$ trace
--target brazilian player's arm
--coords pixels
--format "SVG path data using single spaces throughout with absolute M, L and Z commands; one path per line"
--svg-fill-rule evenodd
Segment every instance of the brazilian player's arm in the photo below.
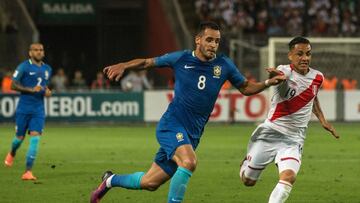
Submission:
M 35 93 L 40 92 L 42 88 L 41 87 L 41 86 L 30 87 L 26 87 L 20 84 L 21 83 L 15 80 L 13 80 L 11 85 L 11 89 L 17 91 L 25 93 Z
M 314 113 L 322 125 L 324 129 L 330 132 L 335 138 L 339 138 L 340 137 L 336 132 L 335 128 L 329 123 L 328 122 L 325 117 L 322 111 L 319 100 L 318 101 L 317 95 L 314 99 L 312 112 Z
M 103 69 L 104 74 L 111 80 L 115 79 L 118 82 L 126 69 L 143 69 L 150 68 L 155 66 L 155 59 L 153 58 L 147 58 L 145 59 L 134 59 L 127 62 L 124 62 L 108 66 Z
M 256 94 L 262 91 L 268 87 L 271 86 L 276 85 L 284 81 L 287 78 L 283 75 L 278 75 L 266 80 L 263 82 L 252 82 L 247 80 L 242 83 L 242 84 L 238 89 L 241 93 L 247 96 Z

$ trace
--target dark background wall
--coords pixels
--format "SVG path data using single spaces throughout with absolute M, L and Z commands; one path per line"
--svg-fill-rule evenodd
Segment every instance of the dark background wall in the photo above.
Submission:
M 98 1 L 94 0 L 82 1 L 91 3 L 94 10 L 94 14 L 85 16 L 80 19 L 78 15 L 70 16 L 70 20 L 67 16 L 44 15 L 42 11 L 44 4 L 52 5 L 55 9 L 55 5 L 64 6 L 69 6 L 71 2 L 78 2 L 78 0 L 39 0 L 33 1 L 28 0 L 26 3 L 40 33 L 40 41 L 44 43 L 46 50 L 46 61 L 53 66 L 54 69 L 63 68 L 68 77 L 72 79 L 74 71 L 78 69 L 82 71 L 89 84 L 95 77 L 96 72 L 100 71 L 104 66 L 139 56 L 145 56 L 147 47 L 146 39 L 147 25 L 147 0 L 131 0 L 127 1 L 107 0 Z

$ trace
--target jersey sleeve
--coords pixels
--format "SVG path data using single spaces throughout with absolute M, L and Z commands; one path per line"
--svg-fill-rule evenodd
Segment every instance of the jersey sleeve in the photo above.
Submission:
M 279 65 L 276 69 L 280 71 L 287 77 L 289 77 L 291 73 L 291 68 L 288 66 L 283 65 Z
M 240 72 L 233 62 L 229 59 L 225 59 L 229 67 L 229 74 L 228 79 L 233 86 L 237 88 L 238 88 L 244 83 L 246 79 Z
M 155 57 L 155 66 L 160 67 L 173 67 L 173 66 L 178 60 L 185 52 L 186 51 L 176 51 L 178 52 L 174 52 L 168 53 L 158 57 Z
M 20 82 L 23 75 L 25 71 L 25 66 L 22 64 L 18 65 L 18 66 L 13 74 L 13 78 L 11 78 L 15 81 Z
M 319 73 L 321 76 L 321 81 L 319 87 L 319 89 L 322 89 L 324 82 L 325 77 L 324 77 L 323 73 L 319 72 Z

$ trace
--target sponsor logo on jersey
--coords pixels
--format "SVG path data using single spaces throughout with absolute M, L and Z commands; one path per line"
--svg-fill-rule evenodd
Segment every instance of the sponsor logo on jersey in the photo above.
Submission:
M 183 136 L 184 135 L 180 132 L 176 134 L 176 138 L 178 141 L 179 142 L 183 141 L 184 140 Z
M 214 76 L 212 77 L 216 78 L 220 78 L 221 72 L 221 67 L 219 66 L 214 66 L 213 69 Z
M 186 64 L 184 67 L 186 69 L 191 69 L 196 67 L 194 66 L 190 66 Z
M 29 72 L 29 75 L 35 75 L 37 73 L 35 72 Z

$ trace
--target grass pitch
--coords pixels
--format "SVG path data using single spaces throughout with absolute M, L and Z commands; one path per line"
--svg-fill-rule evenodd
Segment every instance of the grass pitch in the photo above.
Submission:
M 158 148 L 155 136 L 155 126 L 136 125 L 127 127 L 123 126 L 92 124 L 76 125 L 48 124 L 41 143 L 37 159 L 33 171 L 38 180 L 34 182 L 25 182 L 20 179 L 25 167 L 25 156 L 28 146 L 28 138 L 24 142 L 17 155 L 12 168 L 0 167 L 0 203 L 35 203 L 44 202 L 48 203 L 89 202 L 89 194 L 100 182 L 100 177 L 104 171 L 110 169 L 117 173 L 131 173 L 137 171 L 146 171 L 150 165 Z M 239 165 L 244 155 L 249 137 L 256 126 L 251 124 L 220 125 L 210 124 L 206 129 L 197 151 L 198 161 L 198 168 L 191 179 L 186 192 L 184 203 L 240 203 L 257 203 L 267 202 L 269 196 L 278 179 L 276 167 L 272 164 L 266 169 L 255 187 L 247 188 L 240 183 L 238 175 Z M 334 124 L 342 139 L 336 140 L 317 124 L 311 124 L 307 134 L 301 168 L 296 182 L 288 201 L 296 203 L 360 203 L 360 149 L 360 124 Z M 126 190 L 117 188 L 113 189 L 107 194 L 102 202 L 151 203 L 158 203 L 167 202 L 168 182 L 155 192 Z M 13 125 L 0 125 L 0 158 L 2 162 L 9 149 L 14 132 Z

